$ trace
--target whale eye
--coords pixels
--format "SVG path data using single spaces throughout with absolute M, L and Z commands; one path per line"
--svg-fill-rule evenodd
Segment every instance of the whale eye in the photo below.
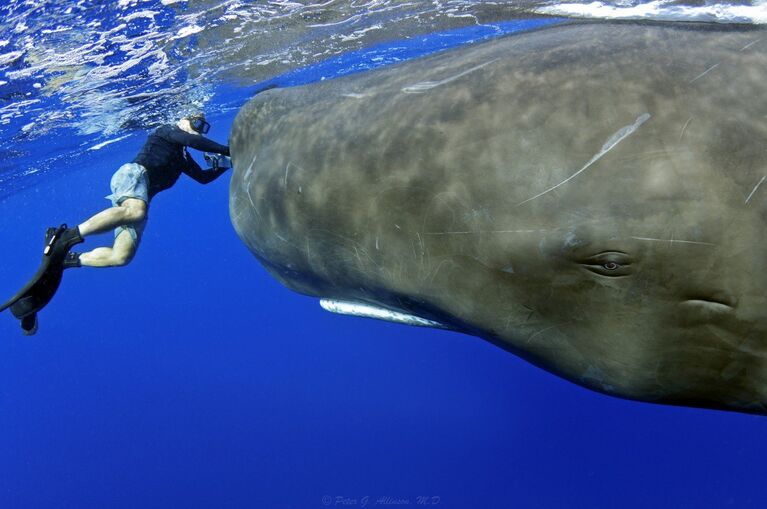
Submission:
M 606 251 L 591 256 L 585 259 L 581 262 L 585 269 L 602 276 L 615 277 L 627 276 L 631 274 L 631 267 L 632 261 L 630 257 L 627 253 L 615 251 Z

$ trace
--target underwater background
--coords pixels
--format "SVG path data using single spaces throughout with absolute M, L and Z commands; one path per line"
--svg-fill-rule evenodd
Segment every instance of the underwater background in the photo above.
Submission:
M 547 373 L 476 337 L 329 314 L 314 299 L 292 293 L 272 279 L 237 238 L 228 217 L 228 174 L 206 187 L 185 178 L 153 200 L 148 226 L 134 262 L 121 269 L 68 271 L 55 300 L 40 314 L 40 332 L 25 338 L 10 313 L 0 314 L 0 508 L 275 508 L 425 506 L 461 508 L 765 507 L 767 420 L 758 416 L 630 402 L 593 393 Z M 568 16 L 766 24 L 767 2 L 618 1 L 603 3 L 423 1 L 373 1 L 271 2 L 150 0 L 88 1 L 1 0 L 0 19 L 0 292 L 9 297 L 33 274 L 39 262 L 46 226 L 77 223 L 108 205 L 109 179 L 116 168 L 135 157 L 149 130 L 198 107 L 207 111 L 213 140 L 225 143 L 238 108 L 266 85 L 293 86 L 401 61 L 562 20 Z M 112 242 L 108 234 L 87 239 L 81 250 Z

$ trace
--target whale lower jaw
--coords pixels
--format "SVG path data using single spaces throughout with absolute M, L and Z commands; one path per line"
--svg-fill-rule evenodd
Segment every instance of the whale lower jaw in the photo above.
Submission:
M 449 326 L 432 320 L 390 309 L 371 305 L 366 303 L 351 301 L 346 301 L 330 299 L 320 299 L 320 305 L 327 311 L 339 314 L 377 319 L 402 324 L 423 327 L 427 327 L 443 329 L 452 329 Z

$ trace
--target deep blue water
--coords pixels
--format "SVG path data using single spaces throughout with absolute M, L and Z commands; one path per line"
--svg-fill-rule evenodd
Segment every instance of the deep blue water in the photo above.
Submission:
M 675 508 L 764 507 L 767 503 L 764 487 L 767 429 L 764 417 L 630 402 L 596 394 L 550 375 L 477 338 L 449 332 L 409 327 L 328 314 L 312 299 L 292 293 L 270 278 L 238 239 L 228 221 L 228 175 L 205 187 L 185 178 L 152 201 L 149 224 L 135 260 L 125 269 L 69 270 L 54 302 L 41 314 L 40 333 L 25 339 L 8 312 L 0 316 L 0 508 L 249 508 L 394 507 L 426 505 L 449 508 Z M 0 200 L 0 293 L 10 294 L 33 273 L 39 260 L 44 228 L 64 221 L 74 225 L 107 205 L 109 177 L 119 165 L 133 157 L 145 138 L 140 132 L 124 140 L 66 161 L 30 186 Z M 224 142 L 236 112 L 232 110 L 212 116 L 211 138 Z M 106 234 L 77 247 L 90 248 L 112 241 Z M 221 103 L 240 100 L 236 96 L 216 99 Z

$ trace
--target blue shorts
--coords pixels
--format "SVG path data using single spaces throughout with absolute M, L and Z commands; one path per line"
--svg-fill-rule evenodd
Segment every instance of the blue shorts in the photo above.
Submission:
M 110 184 L 112 194 L 105 197 L 112 202 L 113 206 L 118 206 L 125 200 L 130 198 L 143 200 L 148 206 L 149 202 L 148 191 L 149 184 L 146 169 L 142 166 L 136 163 L 126 163 L 119 168 L 113 175 Z M 119 236 L 123 231 L 128 231 L 134 243 L 137 247 L 142 234 L 146 225 L 147 218 L 139 222 L 127 225 L 120 226 L 115 229 L 115 237 Z

